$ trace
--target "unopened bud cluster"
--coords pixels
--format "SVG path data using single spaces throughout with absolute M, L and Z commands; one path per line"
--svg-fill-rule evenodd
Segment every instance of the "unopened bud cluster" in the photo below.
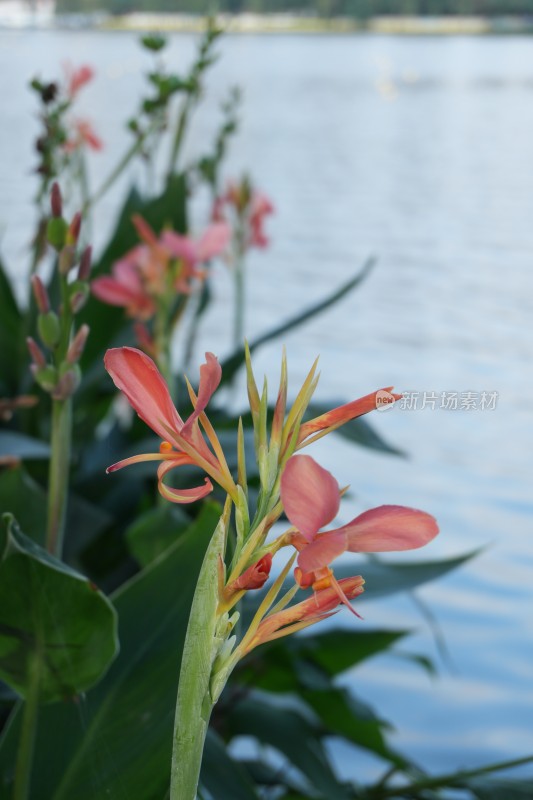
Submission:
M 38 275 L 32 277 L 33 294 L 38 311 L 37 328 L 40 344 L 28 336 L 27 343 L 32 361 L 30 368 L 37 383 L 56 400 L 64 400 L 75 392 L 81 381 L 79 362 L 89 333 L 88 325 L 83 324 L 73 337 L 73 318 L 84 306 L 89 295 L 89 280 L 91 268 L 91 246 L 87 247 L 80 253 L 77 248 L 81 227 L 81 216 L 78 212 L 69 224 L 62 216 L 62 199 L 58 184 L 54 183 L 51 192 L 51 215 L 47 228 L 48 243 L 57 251 L 62 300 L 58 310 L 52 309 L 47 289 Z M 77 274 L 73 280 L 69 280 L 71 273 L 77 266 Z M 43 348 L 50 352 L 47 358 Z

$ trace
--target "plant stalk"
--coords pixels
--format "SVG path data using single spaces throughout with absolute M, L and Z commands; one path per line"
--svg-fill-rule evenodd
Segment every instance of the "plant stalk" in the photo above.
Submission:
M 49 470 L 48 499 L 47 550 L 61 559 L 65 525 L 70 464 L 72 425 L 72 399 L 69 397 L 62 400 L 52 400 L 52 417 L 51 456 Z
M 29 800 L 30 796 L 32 766 L 37 722 L 40 687 L 40 659 L 38 653 L 32 653 L 28 661 L 29 683 L 28 692 L 23 706 L 21 730 L 15 772 L 15 778 L 13 800 Z
M 231 502 L 228 497 L 224 511 L 205 555 L 194 596 L 184 645 L 177 697 L 171 770 L 170 800 L 196 800 L 204 745 L 210 717 L 214 704 L 211 692 L 212 669 L 221 643 L 217 636 L 218 578 L 218 564 L 223 555 Z

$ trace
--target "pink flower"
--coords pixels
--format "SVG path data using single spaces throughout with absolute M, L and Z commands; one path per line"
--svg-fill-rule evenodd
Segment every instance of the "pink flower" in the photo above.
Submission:
M 110 305 L 124 307 L 128 316 L 140 320 L 148 320 L 156 313 L 156 306 L 154 301 L 146 289 L 137 266 L 135 251 L 131 251 L 126 257 L 113 265 L 111 276 L 102 276 L 95 279 L 91 285 L 92 294 L 100 300 Z
M 94 71 L 92 67 L 88 65 L 83 65 L 75 69 L 70 63 L 66 63 L 64 67 L 67 83 L 67 94 L 72 100 L 79 90 L 93 79 L 94 75 Z
M 229 226 L 224 222 L 216 222 L 207 227 L 203 234 L 197 239 L 179 234 L 169 230 L 162 233 L 160 243 L 170 254 L 174 258 L 179 260 L 183 263 L 184 275 L 179 281 L 180 291 L 183 291 L 182 285 L 190 275 L 195 273 L 197 266 L 207 262 L 216 256 L 220 255 L 226 250 L 230 240 L 231 234 Z
M 316 591 L 313 596 L 299 603 L 269 615 L 262 620 L 253 636 L 248 643 L 244 650 L 243 655 L 259 645 L 296 632 L 332 615 L 340 604 L 346 602 L 350 608 L 349 600 L 353 599 L 363 592 L 364 579 L 360 576 L 342 579 L 337 583 Z
M 220 222 L 225 219 L 225 212 L 228 207 L 236 219 L 235 229 L 243 228 L 238 235 L 241 240 L 240 247 L 246 249 L 252 247 L 265 248 L 269 242 L 264 230 L 265 218 L 274 212 L 274 207 L 267 195 L 254 189 L 245 177 L 239 184 L 235 182 L 229 182 L 225 193 L 216 199 L 213 206 L 212 217 L 213 221 Z
M 72 124 L 73 132 L 71 136 L 64 145 L 64 149 L 68 152 L 73 152 L 85 146 L 95 151 L 103 150 L 103 143 L 94 130 L 90 121 L 83 119 L 77 119 Z
M 167 385 L 151 358 L 135 348 L 123 347 L 108 350 L 104 360 L 106 368 L 118 389 L 122 392 L 139 416 L 162 440 L 159 453 L 142 454 L 125 459 L 109 467 L 107 472 L 112 472 L 134 463 L 151 460 L 162 461 L 158 469 L 159 492 L 168 500 L 179 503 L 189 503 L 204 497 L 214 489 L 211 481 L 206 477 L 204 486 L 179 490 L 167 486 L 163 480 L 167 473 L 180 465 L 195 465 L 200 467 L 235 499 L 237 492 L 218 440 L 203 412 L 221 379 L 221 368 L 213 353 L 206 353 L 206 363 L 201 366 L 198 397 L 190 390 L 194 410 L 184 423 L 172 401 Z M 214 451 L 209 448 L 200 430 L 200 419 Z
M 97 278 L 92 285 L 93 294 L 101 300 L 112 305 L 123 306 L 129 316 L 141 321 L 147 321 L 156 314 L 159 299 L 175 292 L 190 294 L 194 279 L 202 280 L 204 274 L 198 266 L 224 251 L 230 234 L 226 224 L 214 224 L 208 227 L 198 240 L 167 230 L 158 237 L 147 222 L 139 215 L 134 215 L 133 222 L 142 243 L 134 248 L 122 259 L 114 264 L 111 276 Z
M 342 527 L 321 533 L 320 529 L 332 521 L 338 513 L 341 493 L 334 477 L 311 457 L 298 455 L 290 458 L 281 477 L 281 498 L 286 515 L 296 531 L 291 537 L 291 542 L 299 552 L 296 576 L 301 586 L 312 586 L 315 590 L 331 584 L 338 585 L 328 565 L 344 552 L 379 552 L 415 549 L 425 545 L 437 535 L 438 527 L 434 518 L 425 512 L 401 506 L 386 505 L 364 512 Z
M 249 215 L 250 233 L 250 245 L 260 248 L 264 248 L 268 246 L 269 240 L 266 236 L 264 230 L 265 218 L 274 212 L 274 206 L 266 195 L 258 192 L 254 192 L 251 199 Z

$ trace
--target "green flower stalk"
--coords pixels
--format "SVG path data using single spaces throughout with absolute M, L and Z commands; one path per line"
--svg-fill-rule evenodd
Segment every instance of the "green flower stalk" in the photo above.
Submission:
M 242 423 L 237 432 L 238 469 L 235 483 L 214 428 L 204 410 L 220 382 L 221 369 L 212 353 L 206 354 L 206 363 L 201 366 L 198 393 L 188 386 L 194 411 L 184 422 L 175 407 L 163 378 L 150 358 L 134 348 L 119 348 L 106 353 L 106 369 L 138 414 L 162 439 L 159 453 L 140 454 L 109 467 L 109 472 L 139 461 L 160 460 L 158 472 L 160 494 L 173 502 L 188 503 L 206 496 L 214 488 L 211 479 L 226 491 L 225 507 L 204 557 L 192 605 L 181 664 L 174 729 L 170 800 L 196 800 L 203 748 L 212 710 L 237 663 L 260 644 L 297 632 L 333 614 L 343 603 L 355 614 L 350 601 L 363 592 L 363 577 L 357 576 L 337 581 L 329 564 L 342 552 L 374 552 L 418 548 L 432 539 L 438 531 L 434 518 L 421 511 L 388 505 L 365 512 L 341 528 L 325 532 L 319 531 L 337 515 L 342 492 L 333 476 L 308 456 L 296 455 L 296 451 L 340 425 L 376 407 L 376 392 L 304 423 L 303 418 L 317 383 L 315 361 L 291 408 L 287 411 L 287 364 L 283 354 L 279 388 L 270 427 L 266 381 L 260 395 L 246 348 L 248 390 L 261 488 L 254 514 L 248 499 Z M 267 583 L 275 554 L 289 546 L 292 553 L 259 604 L 248 629 L 238 638 L 234 631 L 240 615 L 236 607 L 247 591 L 257 591 Z M 205 485 L 192 489 L 171 489 L 163 480 L 168 472 L 184 464 L 200 466 L 207 474 Z M 268 541 L 269 532 L 284 511 L 291 526 L 274 541 Z M 236 531 L 232 559 L 226 554 L 231 519 Z M 312 589 L 312 596 L 291 604 L 300 589 Z M 296 563 L 294 585 L 287 587 L 288 574 Z
M 32 288 L 38 312 L 37 323 L 40 345 L 31 337 L 27 338 L 28 350 L 32 359 L 31 370 L 35 380 L 52 398 L 51 453 L 49 468 L 47 525 L 47 550 L 61 558 L 67 508 L 72 432 L 72 398 L 82 378 L 79 363 L 89 332 L 88 325 L 83 325 L 76 331 L 74 321 L 76 315 L 86 302 L 89 292 L 88 280 L 91 266 L 91 247 L 86 248 L 79 257 L 76 248 L 81 228 L 81 216 L 76 214 L 69 226 L 62 216 L 62 201 L 59 186 L 54 183 L 51 193 L 51 204 L 52 214 L 47 227 L 48 242 L 57 250 L 58 275 L 60 290 L 60 305 L 58 311 L 52 310 L 47 290 L 38 275 L 32 276 Z M 70 273 L 79 264 L 76 279 L 70 280 Z M 49 352 L 46 357 L 43 349 Z

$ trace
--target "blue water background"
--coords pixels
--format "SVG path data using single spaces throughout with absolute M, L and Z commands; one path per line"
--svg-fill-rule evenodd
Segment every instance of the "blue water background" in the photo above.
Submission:
M 437 515 L 442 531 L 435 543 L 409 558 L 434 559 L 484 547 L 483 553 L 456 573 L 416 592 L 437 618 L 450 654 L 451 666 L 440 659 L 433 638 L 415 603 L 407 596 L 363 605 L 364 626 L 412 629 L 415 633 L 396 648 L 401 653 L 423 653 L 435 658 L 442 672 L 436 681 L 401 657 L 376 658 L 343 679 L 399 728 L 393 742 L 431 770 L 450 770 L 533 752 L 533 577 L 532 482 L 533 218 L 533 40 L 526 38 L 449 38 L 241 36 L 223 39 L 220 59 L 187 145 L 188 158 L 203 153 L 211 141 L 226 87 L 238 83 L 245 89 L 242 128 L 230 154 L 228 175 L 248 170 L 273 199 L 278 213 L 269 223 L 272 248 L 249 259 L 249 337 L 322 297 L 350 276 L 371 252 L 380 258 L 374 272 L 355 295 L 286 339 L 293 393 L 316 355 L 322 355 L 318 398 L 350 399 L 384 385 L 419 393 L 498 392 L 496 410 L 392 410 L 371 419 L 382 435 L 409 454 L 408 460 L 385 457 L 330 438 L 313 446 L 313 455 L 354 491 L 342 507 L 342 522 L 381 502 L 414 505 Z M 31 226 L 36 105 L 26 86 L 31 76 L 54 77 L 63 61 L 94 64 L 99 76 L 80 96 L 82 113 L 91 117 L 107 148 L 90 162 L 94 184 L 108 171 L 125 146 L 124 120 L 136 109 L 143 73 L 149 64 L 134 35 L 112 33 L 0 32 L 0 181 L 0 248 L 22 292 Z M 208 316 L 201 344 L 222 356 L 230 350 L 231 283 L 222 265 L 214 274 L 218 308 Z M 122 181 L 99 207 L 94 226 L 94 241 L 103 244 L 127 184 Z M 332 751 L 342 773 L 352 777 L 375 768 L 371 761 L 355 765 L 348 752 L 336 745 Z M 257 371 L 276 381 L 280 353 L 277 345 L 257 353 Z M 196 39 L 176 34 L 169 50 L 176 65 L 188 65 Z M 141 167 L 133 170 L 141 182 L 147 179 Z M 196 224 L 203 222 L 200 200 Z

